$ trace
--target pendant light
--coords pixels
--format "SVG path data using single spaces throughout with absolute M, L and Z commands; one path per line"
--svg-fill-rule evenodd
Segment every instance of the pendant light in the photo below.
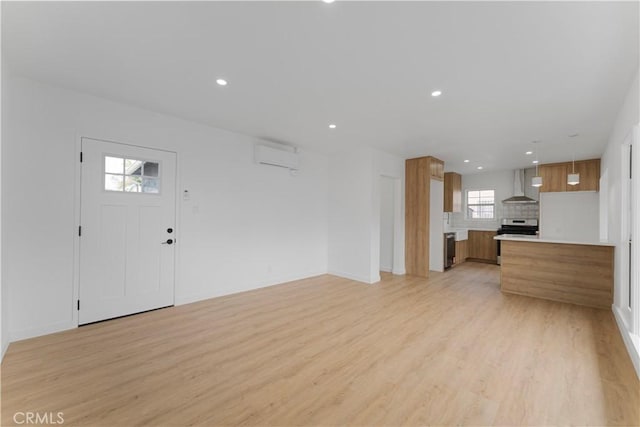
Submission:
M 580 174 L 575 172 L 575 146 L 574 144 L 572 159 L 572 172 L 568 174 L 567 179 L 567 184 L 570 185 L 574 186 L 580 183 Z M 570 137 L 574 137 L 578 135 L 576 134 L 572 134 L 574 135 L 570 135 Z
M 540 150 L 536 150 L 536 162 L 535 160 L 536 167 L 536 171 L 535 175 L 532 179 L 532 181 L 531 185 L 534 187 L 541 187 L 543 183 L 542 182 L 542 178 L 539 174 L 538 165 L 539 162 L 538 157 L 538 151 Z M 537 144 L 541 141 L 533 141 L 534 144 Z

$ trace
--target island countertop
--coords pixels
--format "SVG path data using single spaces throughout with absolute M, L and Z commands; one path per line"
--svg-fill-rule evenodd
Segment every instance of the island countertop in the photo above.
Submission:
M 603 246 L 616 246 L 613 243 L 604 241 L 587 241 L 567 240 L 555 238 L 546 238 L 542 236 L 536 235 L 502 234 L 504 235 L 498 235 L 494 237 L 495 240 L 518 241 L 522 242 L 522 241 L 538 243 L 548 243 L 565 244 L 580 245 Z

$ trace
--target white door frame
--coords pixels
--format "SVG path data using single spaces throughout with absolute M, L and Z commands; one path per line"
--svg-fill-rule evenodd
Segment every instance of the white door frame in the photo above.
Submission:
M 380 216 L 380 209 L 381 193 L 380 180 L 382 177 L 391 179 L 394 184 L 394 222 L 393 227 L 394 231 L 393 240 L 393 259 L 392 274 L 397 275 L 405 275 L 404 250 L 404 231 L 403 226 L 404 214 L 402 208 L 402 198 L 403 194 L 402 183 L 402 178 L 384 173 L 378 175 L 375 185 L 374 204 L 376 210 L 375 215 L 377 219 L 373 225 L 374 238 L 372 239 L 371 256 L 372 275 L 379 275 L 380 269 L 380 229 L 381 225 Z
M 639 248 L 640 226 L 640 220 L 637 219 L 640 214 L 640 125 L 633 126 L 631 143 L 633 144 L 632 179 L 632 186 L 633 192 L 631 200 L 632 206 L 632 212 L 635 218 L 632 224 L 632 234 L 633 238 L 631 258 L 631 262 L 634 268 L 632 274 L 632 286 L 633 290 L 632 301 L 632 320 L 631 331 L 635 334 L 640 334 L 640 252 Z
M 81 223 L 81 190 L 82 166 L 80 160 L 82 149 L 82 139 L 85 138 L 149 149 L 173 153 L 176 155 L 175 198 L 175 205 L 176 229 L 179 234 L 181 231 L 181 211 L 179 208 L 179 198 L 181 185 L 180 180 L 180 158 L 178 153 L 174 151 L 152 146 L 145 146 L 129 142 L 127 137 L 98 137 L 90 135 L 98 132 L 78 132 L 75 136 L 75 145 L 74 196 L 74 215 L 72 228 L 74 232 L 73 246 L 72 285 L 72 297 L 70 303 L 70 307 L 72 319 L 72 323 L 75 327 L 79 327 L 79 312 L 77 308 L 77 302 L 79 298 L 80 256 L 80 244 L 79 227 Z M 179 271 L 180 248 L 182 239 L 176 239 L 174 246 L 175 255 L 174 258 L 174 303 L 176 300 L 176 290 L 178 286 L 180 276 Z
M 392 190 L 392 209 L 393 221 L 391 224 L 391 243 L 392 247 L 391 256 L 391 270 L 383 270 L 392 273 L 396 262 L 395 257 L 395 251 L 397 243 L 397 237 L 396 239 L 397 232 L 396 227 L 397 223 L 396 218 L 397 213 L 396 210 L 396 179 L 383 175 L 378 178 L 380 183 L 380 204 L 379 202 L 380 216 L 379 226 L 380 234 L 380 250 L 381 248 L 379 259 L 382 257 L 382 212 L 382 205 L 383 201 L 382 196 L 382 183 L 385 179 L 390 182 Z M 382 271 L 382 265 L 379 265 L 379 271 Z
M 621 157 L 620 210 L 620 239 L 621 249 L 619 254 L 617 254 L 620 258 L 618 275 L 620 275 L 619 282 L 621 284 L 617 298 L 616 304 L 624 322 L 625 322 L 627 329 L 632 330 L 632 313 L 628 306 L 629 297 L 628 292 L 629 267 L 628 238 L 630 232 L 629 225 L 629 211 L 631 200 L 627 197 L 630 193 L 629 182 L 628 178 L 630 157 L 629 156 L 629 149 L 632 139 L 632 132 L 624 140 L 621 147 Z

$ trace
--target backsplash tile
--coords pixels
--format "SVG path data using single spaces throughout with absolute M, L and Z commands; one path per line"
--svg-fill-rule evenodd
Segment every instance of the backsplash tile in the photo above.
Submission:
M 506 204 L 498 203 L 496 206 L 496 220 L 472 220 L 465 218 L 464 213 L 453 213 L 449 218 L 448 225 L 446 214 L 444 219 L 445 227 L 479 229 L 498 229 L 501 224 L 501 219 L 506 218 L 539 219 L 539 204 Z
M 535 219 L 539 219 L 539 204 L 503 204 L 502 209 L 502 218 L 514 218 Z

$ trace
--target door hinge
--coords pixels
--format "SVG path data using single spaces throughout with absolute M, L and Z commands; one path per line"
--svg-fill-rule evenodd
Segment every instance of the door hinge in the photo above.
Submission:
M 78 231 L 78 236 L 81 236 L 81 226 L 79 226 Z
M 80 308 L 80 300 L 77 300 L 77 309 L 79 312 Z
M 83 152 L 80 152 L 80 161 L 82 164 L 83 160 Z

